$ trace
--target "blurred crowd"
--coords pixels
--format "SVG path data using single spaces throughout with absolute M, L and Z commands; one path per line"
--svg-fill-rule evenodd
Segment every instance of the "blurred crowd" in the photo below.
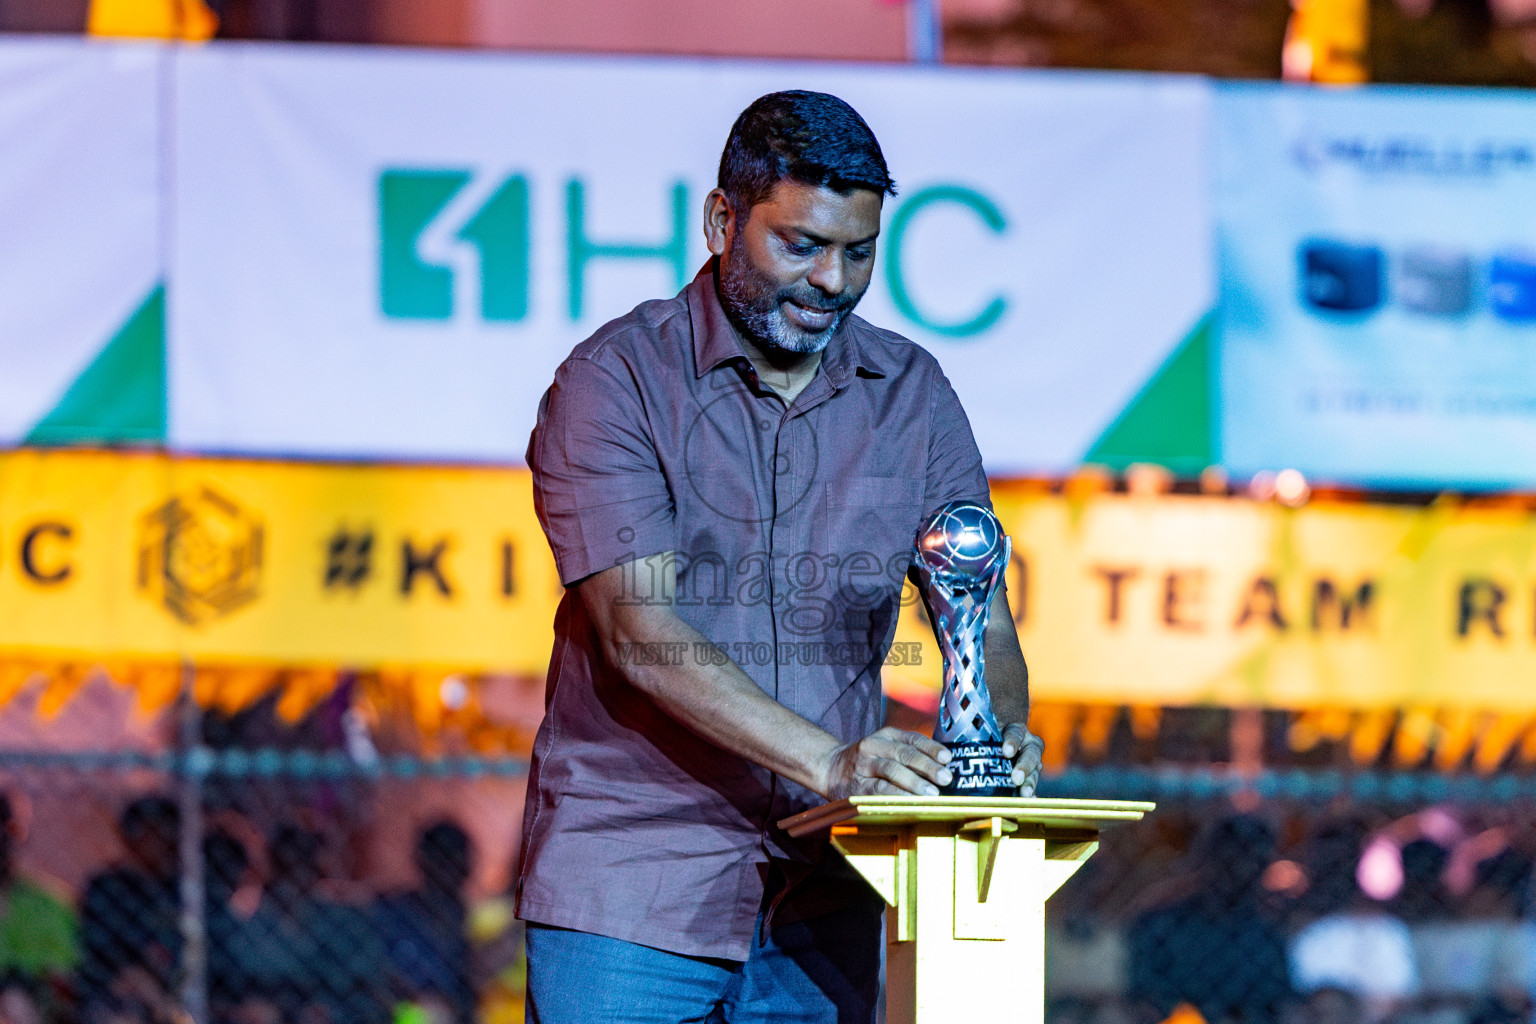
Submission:
M 201 836 L 201 893 L 179 858 L 181 822 L 177 803 L 157 795 L 130 801 L 117 820 L 121 859 L 90 877 L 77 901 L 45 880 L 28 877 L 16 868 L 16 824 L 11 800 L 0 794 L 0 1020 L 5 1024 L 185 1024 L 190 964 L 200 959 L 211 1024 L 468 1024 L 482 1017 L 481 996 L 515 962 L 519 951 L 506 898 L 471 907 L 465 893 L 474 857 L 469 833 L 450 819 L 431 823 L 416 836 L 414 859 L 418 883 L 406 890 L 370 894 L 325 878 L 322 833 L 295 823 L 280 824 L 265 838 L 215 825 Z M 472 914 L 492 923 L 477 930 Z
M 272 813 L 248 790 L 243 810 L 205 791 L 200 821 L 186 831 L 176 801 L 55 775 L 17 776 L 20 790 L 0 794 L 0 1024 L 187 1024 L 198 991 L 206 993 L 209 1024 L 517 1024 L 521 1019 L 521 939 L 504 886 L 515 870 L 488 872 L 504 857 L 471 831 L 485 813 L 463 794 L 408 812 L 408 788 L 378 793 L 374 812 L 307 801 L 298 782 L 270 782 Z M 1241 800 L 1215 796 L 1165 801 L 1145 822 L 1107 830 L 1102 848 L 1048 906 L 1048 1024 L 1536 1024 L 1536 818 L 1527 804 L 1495 801 L 1398 809 L 1355 801 Z M 92 826 L 44 827 L 69 811 L 34 794 L 69 793 L 95 808 Z M 386 835 L 396 870 L 347 849 L 368 823 Z
M 1534 833 L 1508 808 L 1491 815 L 1433 807 L 1394 819 L 1359 807 L 1202 816 L 1171 808 L 1137 832 L 1115 833 L 1083 884 L 1064 891 L 1053 905 L 1049 979 L 1054 1024 L 1150 1024 L 1166 1020 L 1273 1024 L 1527 1024 L 1536 1005 L 1536 918 L 1532 918 Z

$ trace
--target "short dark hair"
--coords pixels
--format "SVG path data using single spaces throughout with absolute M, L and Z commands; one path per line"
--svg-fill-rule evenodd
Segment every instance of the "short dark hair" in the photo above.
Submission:
M 859 188 L 894 197 L 897 191 L 876 137 L 862 117 L 847 102 L 829 94 L 799 90 L 770 93 L 754 101 L 735 120 L 721 156 L 718 185 L 734 207 L 743 211 L 767 199 L 775 187 L 785 179 L 847 193 Z
M 416 848 L 416 863 L 425 878 L 452 889 L 461 888 L 471 873 L 472 865 L 472 846 L 470 837 L 464 829 L 451 820 L 441 820 L 421 831 L 418 836 Z
M 471 855 L 471 841 L 466 831 L 452 820 L 441 820 L 420 831 L 417 840 L 416 857 L 427 860 L 439 860 L 451 862 L 456 865 L 467 865 Z
M 168 798 L 161 796 L 146 796 L 133 800 L 120 815 L 119 827 L 123 835 L 131 839 L 137 839 L 151 836 L 170 841 L 175 841 L 179 828 L 180 816 L 178 804 Z

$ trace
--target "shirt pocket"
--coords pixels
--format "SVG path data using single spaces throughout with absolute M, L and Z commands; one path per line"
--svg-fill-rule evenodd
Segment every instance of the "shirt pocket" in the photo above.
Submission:
M 923 510 L 926 482 L 919 478 L 854 476 L 826 484 L 826 514 L 830 554 L 837 556 L 836 566 L 828 570 L 835 584 L 836 627 L 828 633 L 855 655 L 836 668 L 836 696 L 810 717 L 847 742 L 878 727 L 880 658 L 891 639 L 899 613 L 901 591 Z
M 924 480 L 899 477 L 851 477 L 826 484 L 827 536 L 830 554 L 846 559 L 856 553 L 868 553 L 889 569 L 900 568 L 903 574 L 905 562 L 893 567 L 891 559 L 909 556 L 915 540 L 924 493 Z M 899 589 L 901 574 L 888 575 L 886 583 Z

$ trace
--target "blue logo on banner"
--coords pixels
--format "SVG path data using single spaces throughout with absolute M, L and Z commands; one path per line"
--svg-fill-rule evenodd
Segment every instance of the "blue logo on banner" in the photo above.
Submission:
M 1509 251 L 1495 255 L 1490 266 L 1489 298 L 1494 313 L 1504 319 L 1514 321 L 1536 321 L 1536 254 Z
M 1361 312 L 1373 309 L 1382 302 L 1382 278 L 1384 259 L 1381 250 L 1373 246 L 1360 246 L 1328 241 L 1316 241 L 1303 245 L 1300 255 L 1300 265 L 1303 302 L 1316 308 L 1335 312 Z
M 1323 314 L 1367 314 L 1387 303 L 1388 256 L 1379 246 L 1316 239 L 1304 242 L 1297 253 L 1301 304 Z M 1392 299 L 1404 309 L 1424 316 L 1455 317 L 1469 314 L 1475 308 L 1476 262 L 1470 253 L 1434 245 L 1404 249 L 1391 260 L 1394 282 Z M 1502 320 L 1518 323 L 1536 322 L 1536 252 L 1509 249 L 1495 254 L 1487 263 L 1486 296 L 1489 311 Z
M 1458 250 L 1435 247 L 1420 247 L 1405 251 L 1398 261 L 1396 297 L 1403 307 L 1414 312 L 1431 316 L 1459 316 L 1470 312 L 1473 302 L 1473 263 L 1471 255 Z

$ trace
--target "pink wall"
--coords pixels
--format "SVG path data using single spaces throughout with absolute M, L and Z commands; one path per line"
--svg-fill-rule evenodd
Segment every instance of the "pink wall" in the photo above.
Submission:
M 571 51 L 626 52 L 885 61 L 906 60 L 906 4 L 897 0 L 379 0 L 373 19 L 379 41 Z

